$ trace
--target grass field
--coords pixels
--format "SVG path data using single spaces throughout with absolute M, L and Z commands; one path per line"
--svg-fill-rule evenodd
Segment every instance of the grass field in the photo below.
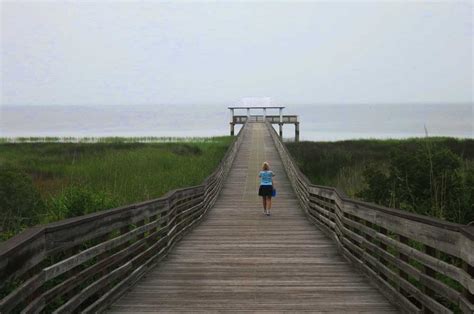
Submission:
M 313 184 L 337 187 L 351 197 L 372 201 L 387 206 L 400 208 L 457 222 L 468 223 L 474 216 L 474 152 L 474 139 L 436 138 L 413 138 L 400 140 L 355 140 L 332 142 L 310 142 L 286 143 L 287 147 L 302 171 Z M 449 211 L 463 212 L 456 214 L 448 214 Z
M 200 184 L 215 169 L 231 142 L 232 137 L 215 137 L 215 138 L 159 143 L 142 143 L 116 140 L 96 143 L 0 143 L 0 190 L 1 230 L 4 239 L 33 224 L 44 223 L 108 208 L 156 198 L 173 189 Z

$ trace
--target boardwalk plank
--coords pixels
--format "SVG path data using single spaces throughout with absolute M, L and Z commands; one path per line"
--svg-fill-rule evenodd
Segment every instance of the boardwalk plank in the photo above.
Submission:
M 244 139 L 231 171 L 215 205 L 201 223 L 186 236 L 162 263 L 111 306 L 110 313 L 189 312 L 245 311 L 251 312 L 306 311 L 325 313 L 329 312 L 396 313 L 396 309 L 360 274 L 344 259 L 339 255 L 333 243 L 308 221 L 299 205 L 265 125 L 258 123 L 252 123 L 247 126 L 250 130 Z M 275 181 L 278 192 L 270 217 L 264 216 L 261 209 L 261 201 L 257 195 L 259 182 L 257 177 L 261 163 L 267 159 L 276 175 Z

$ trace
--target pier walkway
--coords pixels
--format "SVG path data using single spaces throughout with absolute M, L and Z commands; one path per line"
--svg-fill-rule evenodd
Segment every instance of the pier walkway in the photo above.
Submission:
M 333 242 L 319 230 L 305 217 L 284 170 L 278 153 L 265 123 L 249 123 L 241 145 L 222 190 L 214 206 L 200 224 L 184 237 L 161 263 L 111 306 L 110 313 L 126 312 L 133 313 L 156 311 L 184 311 L 188 312 L 203 311 L 275 311 L 350 312 L 384 313 L 395 312 L 394 308 L 366 278 L 352 267 L 338 252 Z M 275 183 L 278 193 L 275 199 L 270 218 L 262 214 L 261 200 L 257 195 L 259 181 L 257 175 L 264 160 L 269 162 L 275 174 Z

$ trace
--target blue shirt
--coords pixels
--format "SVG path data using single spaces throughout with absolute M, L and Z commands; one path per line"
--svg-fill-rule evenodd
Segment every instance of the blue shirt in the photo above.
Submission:
M 274 175 L 272 171 L 261 171 L 259 174 L 260 179 L 261 177 L 260 184 L 263 185 L 272 185 L 272 178 Z

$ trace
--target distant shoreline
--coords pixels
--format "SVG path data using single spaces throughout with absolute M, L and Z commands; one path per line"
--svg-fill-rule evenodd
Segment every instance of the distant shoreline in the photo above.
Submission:
M 51 137 L 47 136 L 45 137 L 0 137 L 0 144 L 17 143 L 156 143 L 179 142 L 213 142 L 215 138 L 221 137 L 225 137 L 225 135 L 221 136 L 203 137 L 149 137 L 145 136 L 141 137 L 132 137 L 110 136 L 104 137 Z
M 0 137 L 0 144 L 31 143 L 159 143 L 182 142 L 213 142 L 217 138 L 225 137 L 229 135 L 222 135 L 220 136 L 199 136 L 195 137 L 163 136 L 103 136 L 87 136 L 83 137 L 65 136 L 51 136 L 9 137 Z M 445 139 L 466 140 L 470 140 L 474 139 L 473 137 L 445 136 L 435 136 L 419 136 L 397 137 L 378 138 L 370 137 L 365 137 L 329 140 L 308 140 L 304 139 L 299 142 L 326 143 L 354 141 L 399 141 L 419 139 L 429 138 L 432 139 Z M 294 142 L 294 138 L 284 138 L 284 142 Z

